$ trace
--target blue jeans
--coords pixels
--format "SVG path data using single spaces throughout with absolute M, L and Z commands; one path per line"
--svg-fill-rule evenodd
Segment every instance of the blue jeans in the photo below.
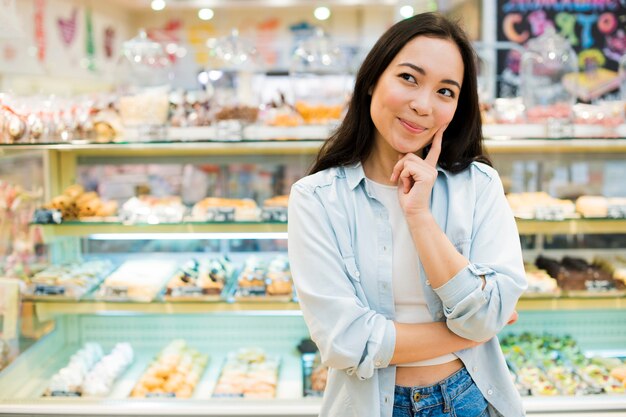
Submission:
M 393 417 L 485 417 L 489 415 L 487 408 L 487 402 L 464 367 L 447 378 L 433 385 L 425 387 L 407 387 L 395 386 Z

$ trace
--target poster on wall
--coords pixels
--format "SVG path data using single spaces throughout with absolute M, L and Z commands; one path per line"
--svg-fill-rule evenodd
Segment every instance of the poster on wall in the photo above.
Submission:
M 542 35 L 547 27 L 553 27 L 559 35 L 568 40 L 578 57 L 579 81 L 579 101 L 591 101 L 614 94 L 619 87 L 618 63 L 620 59 L 626 52 L 626 0 L 545 0 L 541 1 L 529 0 L 497 0 L 497 40 L 515 43 L 524 46 L 529 40 Z M 506 50 L 498 50 L 497 65 L 497 97 L 514 97 L 519 95 L 520 79 L 519 75 L 522 52 L 512 49 Z

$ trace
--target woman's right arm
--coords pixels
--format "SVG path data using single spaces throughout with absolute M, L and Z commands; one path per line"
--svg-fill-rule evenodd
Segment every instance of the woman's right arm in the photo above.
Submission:
M 415 324 L 398 324 L 370 308 L 359 296 L 346 267 L 349 260 L 343 259 L 335 233 L 342 233 L 333 229 L 329 215 L 314 187 L 306 183 L 297 183 L 292 188 L 289 200 L 288 244 L 290 265 L 301 308 L 312 338 L 320 350 L 322 361 L 332 368 L 345 370 L 350 374 L 355 373 L 363 379 L 371 377 L 375 368 L 383 368 L 389 365 L 428 359 L 475 345 L 476 343 L 452 334 L 443 323 Z

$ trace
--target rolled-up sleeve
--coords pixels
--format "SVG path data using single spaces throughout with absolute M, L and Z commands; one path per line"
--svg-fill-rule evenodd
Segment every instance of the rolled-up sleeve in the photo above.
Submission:
M 499 176 L 493 170 L 493 174 L 483 176 L 488 180 L 478 188 L 483 191 L 477 195 L 475 209 L 472 236 L 469 243 L 468 259 L 471 263 L 445 284 L 435 290 L 442 301 L 449 329 L 461 337 L 477 341 L 485 341 L 497 334 L 507 323 L 515 309 L 517 301 L 527 286 L 519 236 L 514 216 L 507 202 Z M 481 277 L 485 278 L 484 289 Z
M 291 270 L 301 308 L 312 338 L 319 348 L 323 363 L 333 368 L 343 370 L 364 379 L 372 377 L 376 368 L 387 367 L 392 358 L 395 346 L 395 328 L 392 321 L 369 308 L 366 301 L 359 298 L 357 288 L 360 284 L 357 277 L 351 276 L 338 245 L 337 233 L 346 233 L 341 230 L 335 230 L 316 188 L 306 184 L 296 183 L 291 190 L 289 201 L 288 247 Z

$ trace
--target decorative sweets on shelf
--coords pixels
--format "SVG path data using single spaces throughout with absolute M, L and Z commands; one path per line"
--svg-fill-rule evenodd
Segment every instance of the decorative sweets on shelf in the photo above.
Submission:
M 155 360 L 143 374 L 131 392 L 130 397 L 135 398 L 167 397 L 178 398 L 191 398 L 200 379 L 209 361 L 209 357 L 188 346 L 184 340 L 177 339 L 172 341 L 160 352 Z
M 501 344 L 509 367 L 514 374 L 513 378 L 518 384 L 521 394 L 526 395 L 550 396 L 559 395 L 588 395 L 606 393 L 624 393 L 625 389 L 624 384 L 611 375 L 610 370 L 623 365 L 619 359 L 613 359 L 609 361 L 605 358 L 587 358 L 572 338 L 568 337 L 562 337 L 525 333 L 518 335 L 508 335 L 502 339 Z
M 143 260 L 129 260 L 125 262 L 106 278 L 94 296 L 98 299 L 110 301 L 126 301 L 151 302 L 161 290 L 165 282 L 171 277 L 175 270 L 177 264 L 173 261 L 156 259 L 147 259 Z
M 256 348 L 246 348 L 233 352 L 229 352 L 217 383 L 213 392 L 213 397 L 267 398 L 268 399 L 275 398 L 278 381 L 278 374 L 280 361 L 280 357 L 269 357 L 262 349 Z
M 621 282 L 626 285 L 626 257 L 617 255 L 618 256 L 609 257 L 595 256 L 592 262 L 593 266 L 597 267 L 607 272 L 612 275 L 613 279 L 617 280 Z
M 269 300 L 279 300 L 290 301 L 293 297 L 293 286 L 288 261 L 285 256 L 277 256 L 267 264 L 256 257 L 249 257 L 246 261 L 243 269 L 238 278 L 238 287 L 235 294 L 235 300 L 241 301 L 254 300 L 262 300 L 264 296 Z
M 187 208 L 182 203 L 180 196 L 157 197 L 146 195 L 142 195 L 138 197 L 132 197 L 122 205 L 119 215 L 122 222 L 131 224 L 142 223 L 152 224 L 169 223 L 178 223 L 182 222 Z
M 27 298 L 47 298 L 58 297 L 63 298 L 78 299 L 96 287 L 109 272 L 113 269 L 113 264 L 108 260 L 95 260 L 82 263 L 77 263 L 65 265 L 52 265 L 33 275 L 27 290 Z
M 260 211 L 255 201 L 251 199 L 236 199 L 212 197 L 208 197 L 201 200 L 194 205 L 192 210 L 191 217 L 192 221 L 207 222 L 222 222 L 245 221 L 258 221 L 260 217 Z
M 172 301 L 181 300 L 195 300 L 216 301 L 221 299 L 221 295 L 226 283 L 232 275 L 234 270 L 234 266 L 227 257 L 223 257 L 201 262 L 194 259 L 187 262 L 181 267 L 177 271 L 168 283 L 165 294 L 165 299 Z

